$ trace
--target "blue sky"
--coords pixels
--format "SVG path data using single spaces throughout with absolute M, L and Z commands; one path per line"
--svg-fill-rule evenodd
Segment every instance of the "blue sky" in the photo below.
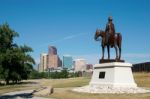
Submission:
M 20 34 L 20 37 L 14 40 L 21 45 L 26 44 L 32 47 L 34 51 L 31 55 L 32 55 L 37 62 L 39 62 L 40 53 L 47 52 L 48 48 L 48 45 L 53 45 L 57 47 L 60 58 L 62 58 L 62 55 L 67 54 L 71 55 L 75 58 L 86 58 L 88 63 L 94 63 L 92 64 L 98 63 L 98 60 L 101 56 L 101 51 L 100 42 L 94 42 L 94 35 L 97 28 L 104 30 L 106 25 L 108 16 L 113 16 L 114 22 L 116 28 L 116 32 L 121 32 L 123 36 L 122 53 L 122 58 L 128 62 L 135 63 L 150 61 L 150 17 L 150 0 L 1 0 L 0 7 L 0 24 L 7 22 L 10 26 L 12 28 Z M 114 56 L 114 49 L 111 49 L 112 53 L 111 54 L 112 59 Z

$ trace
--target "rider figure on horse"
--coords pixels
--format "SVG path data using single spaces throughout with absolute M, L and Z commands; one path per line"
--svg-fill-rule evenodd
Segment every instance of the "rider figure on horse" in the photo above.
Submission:
M 110 17 L 109 15 L 108 20 L 108 22 L 106 26 L 105 32 L 106 34 L 106 39 L 105 37 L 106 43 L 106 44 L 110 43 L 108 42 L 114 42 L 115 32 L 115 27 L 112 21 L 113 20 L 111 15 Z M 111 45 L 111 47 L 113 47 L 113 43 Z

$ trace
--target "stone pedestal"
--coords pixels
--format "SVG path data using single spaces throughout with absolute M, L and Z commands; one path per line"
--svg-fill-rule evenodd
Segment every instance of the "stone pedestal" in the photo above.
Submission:
M 108 87 L 123 87 L 132 88 L 136 88 L 137 86 L 134 80 L 131 68 L 132 66 L 133 65 L 129 63 L 113 62 L 112 63 L 108 63 L 98 64 L 94 65 L 94 70 L 92 78 L 89 85 L 91 86 Z

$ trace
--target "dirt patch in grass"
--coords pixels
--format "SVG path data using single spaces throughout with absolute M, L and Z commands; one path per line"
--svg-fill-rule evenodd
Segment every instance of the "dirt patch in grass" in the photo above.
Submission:
M 33 90 L 38 88 L 39 87 L 37 82 L 30 80 L 26 80 L 28 81 L 24 81 L 19 84 L 9 85 L 1 85 L 0 88 L 0 95 L 5 93 L 17 91 L 30 90 L 32 90 L 33 88 Z

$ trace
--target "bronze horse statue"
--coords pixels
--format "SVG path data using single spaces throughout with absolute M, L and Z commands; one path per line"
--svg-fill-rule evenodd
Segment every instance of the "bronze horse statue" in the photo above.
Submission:
M 101 39 L 102 53 L 102 59 L 100 60 L 104 60 L 104 54 L 105 48 L 107 45 L 108 56 L 108 60 L 110 60 L 110 47 L 114 47 L 116 52 L 116 57 L 115 61 L 120 61 L 121 57 L 121 49 L 122 37 L 121 33 L 115 33 L 115 36 L 113 37 L 110 36 L 109 40 L 108 38 L 108 42 L 106 42 L 106 32 L 98 29 L 97 28 L 94 39 L 95 39 L 97 42 L 99 37 L 103 38 Z M 119 56 L 118 53 L 118 49 L 119 51 Z

